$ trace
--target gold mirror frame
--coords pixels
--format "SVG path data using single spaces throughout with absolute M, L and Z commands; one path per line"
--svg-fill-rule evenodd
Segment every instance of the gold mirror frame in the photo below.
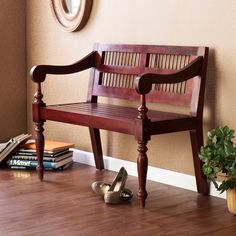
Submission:
M 66 12 L 65 1 L 66 0 L 50 0 L 50 5 L 52 12 L 53 16 L 60 27 L 64 30 L 70 32 L 79 30 L 83 28 L 87 22 L 91 12 L 93 0 L 80 0 L 79 6 L 77 12 L 74 14 L 69 14 Z

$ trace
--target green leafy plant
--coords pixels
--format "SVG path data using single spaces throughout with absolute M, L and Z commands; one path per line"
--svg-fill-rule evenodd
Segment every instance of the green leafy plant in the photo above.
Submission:
M 204 162 L 202 169 L 204 174 L 207 178 L 213 182 L 217 190 L 221 191 L 221 193 L 225 191 L 230 188 L 236 188 L 236 149 L 234 144 L 232 140 L 234 137 L 234 130 L 232 130 L 227 126 L 222 127 L 220 126 L 208 132 L 208 137 L 207 144 L 200 149 L 199 158 Z M 223 181 L 219 185 L 216 180 L 219 176 L 223 176 Z

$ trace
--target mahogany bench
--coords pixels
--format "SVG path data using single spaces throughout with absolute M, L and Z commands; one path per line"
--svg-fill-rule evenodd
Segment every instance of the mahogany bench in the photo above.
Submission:
M 100 170 L 104 168 L 101 142 L 99 129 L 133 135 L 137 141 L 138 149 L 137 162 L 139 186 L 138 195 L 138 202 L 140 207 L 144 207 L 147 196 L 146 181 L 148 163 L 147 152 L 147 144 L 152 135 L 183 131 L 189 131 L 191 140 L 192 152 L 198 193 L 208 194 L 209 188 L 206 178 L 202 175 L 201 168 L 202 164 L 198 157 L 198 152 L 203 143 L 203 109 L 208 51 L 207 47 L 168 46 L 146 45 L 139 45 L 95 44 L 92 52 L 74 64 L 62 66 L 44 65 L 35 66 L 31 70 L 31 78 L 36 84 L 35 100 L 33 104 L 33 120 L 36 125 L 36 142 L 38 162 L 37 168 L 40 180 L 43 180 L 43 166 L 42 161 L 44 146 L 43 124 L 47 120 L 62 122 L 89 127 L 96 168 Z M 91 70 L 87 101 L 78 103 L 55 105 L 46 105 L 42 99 L 41 83 L 45 80 L 47 74 L 67 74 L 79 72 L 90 68 Z M 189 114 L 166 112 L 155 110 L 148 110 L 147 102 L 166 104 L 188 108 Z M 98 97 L 106 97 L 141 101 L 137 107 L 130 107 L 106 104 L 98 101 Z

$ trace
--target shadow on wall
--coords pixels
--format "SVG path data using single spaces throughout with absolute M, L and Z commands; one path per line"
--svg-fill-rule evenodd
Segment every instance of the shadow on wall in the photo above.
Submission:
M 204 107 L 207 109 L 209 114 L 208 115 L 206 123 L 208 129 L 210 130 L 216 127 L 217 123 L 218 123 L 217 120 L 216 108 L 217 100 L 216 94 L 217 88 L 217 82 L 219 78 L 216 76 L 218 75 L 217 70 L 215 54 L 215 50 L 214 49 L 210 49 L 209 52 L 208 64 L 206 80 L 206 87 L 205 92 L 206 90 L 205 99 L 205 103 Z

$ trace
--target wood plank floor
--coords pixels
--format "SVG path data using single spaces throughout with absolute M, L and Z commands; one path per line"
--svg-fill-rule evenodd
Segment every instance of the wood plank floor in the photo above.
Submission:
M 226 201 L 222 199 L 211 197 L 205 197 L 193 192 L 149 181 L 147 183 L 147 187 L 149 194 L 146 207 L 145 209 L 138 209 L 136 196 L 130 203 L 119 205 L 106 205 L 101 198 L 95 195 L 90 188 L 91 183 L 96 180 L 103 180 L 107 182 L 111 182 L 116 174 L 115 172 L 107 171 L 96 171 L 94 167 L 79 164 L 75 164 L 72 168 L 59 172 L 46 172 L 44 181 L 40 183 L 35 172 L 1 169 L 0 172 L 0 236 L 35 236 L 39 235 L 50 236 L 67 236 L 96 235 L 107 236 L 126 235 L 130 236 L 135 235 L 161 235 L 223 235 L 225 236 L 236 235 L 236 217 L 227 212 Z M 137 186 L 137 178 L 129 176 L 126 186 L 132 189 L 136 195 Z

